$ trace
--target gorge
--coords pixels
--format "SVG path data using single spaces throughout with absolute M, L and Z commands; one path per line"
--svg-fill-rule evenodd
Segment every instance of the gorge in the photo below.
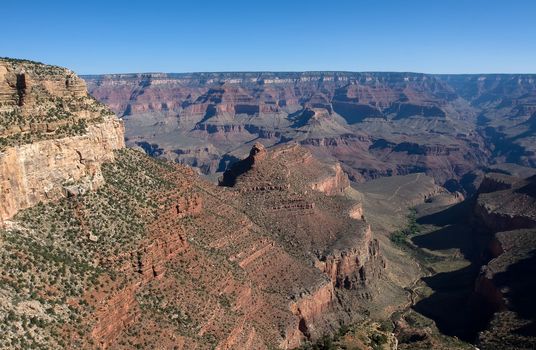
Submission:
M 140 74 L 85 76 L 83 80 L 67 69 L 24 60 L 0 59 L 0 333 L 0 347 L 14 349 L 41 348 L 123 349 L 142 348 L 189 349 L 462 349 L 531 348 L 535 347 L 533 282 L 536 223 L 535 158 L 536 77 L 529 75 L 441 76 L 411 73 L 351 73 L 347 72 Z

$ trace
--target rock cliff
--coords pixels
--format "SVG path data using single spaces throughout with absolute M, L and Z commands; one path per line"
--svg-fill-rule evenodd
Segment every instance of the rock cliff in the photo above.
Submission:
M 305 293 L 300 293 L 292 307 L 293 313 L 299 316 L 297 328 L 290 332 L 289 344 L 295 344 L 296 339 L 313 339 L 321 335 L 322 330 L 344 322 L 354 322 L 359 313 L 341 311 L 353 304 L 356 310 L 375 300 L 379 293 L 378 286 L 386 277 L 383 272 L 386 266 L 380 250 L 379 243 L 373 236 L 370 226 L 364 219 L 362 205 L 346 195 L 350 182 L 339 165 L 320 162 L 304 147 L 297 145 L 280 146 L 269 150 L 256 144 L 247 158 L 234 164 L 222 176 L 233 181 L 222 181 L 222 186 L 232 182 L 232 188 L 246 198 L 245 210 L 252 219 L 261 226 L 268 225 L 284 248 L 299 259 L 313 265 L 326 277 L 329 283 L 323 282 L 322 286 Z
M 315 264 L 317 267 L 329 276 L 335 287 L 340 288 L 360 290 L 364 288 L 368 283 L 373 283 L 379 279 L 386 264 L 380 252 L 378 240 L 372 238 L 370 226 L 366 226 L 362 234 L 364 238 L 364 242 L 353 243 L 346 241 L 336 243 L 339 248 L 335 248 L 325 256 L 321 256 Z
M 44 65 L 33 62 L 1 59 L 0 64 L 0 180 L 0 223 L 10 218 L 20 210 L 44 202 L 98 188 L 104 181 L 100 168 L 102 163 L 114 159 L 114 150 L 124 147 L 124 130 L 122 122 L 118 119 L 104 106 L 92 99 L 87 93 L 84 81 L 66 69 Z

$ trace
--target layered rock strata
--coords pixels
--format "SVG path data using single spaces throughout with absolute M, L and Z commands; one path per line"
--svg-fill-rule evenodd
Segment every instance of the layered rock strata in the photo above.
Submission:
M 84 81 L 66 69 L 22 61 L 14 61 L 2 59 L 0 63 L 0 122 L 4 125 L 0 129 L 0 138 L 4 143 L 0 153 L 0 222 L 10 218 L 20 210 L 44 202 L 98 188 L 104 181 L 101 171 L 101 163 L 114 160 L 114 150 L 124 147 L 124 128 L 122 122 L 117 118 L 104 106 L 93 100 L 87 93 Z
M 451 179 L 458 181 L 468 172 L 487 163 L 491 152 L 478 130 L 475 122 L 478 111 L 456 93 L 456 89 L 438 77 L 424 74 L 402 73 L 303 72 L 289 73 L 254 73 L 144 74 L 89 76 L 84 77 L 92 94 L 126 119 L 128 144 L 143 142 L 157 145 L 161 150 L 157 156 L 196 166 L 205 174 L 224 171 L 229 159 L 235 159 L 249 149 L 251 140 L 257 140 L 268 146 L 282 143 L 297 142 L 309 148 L 321 159 L 337 159 L 356 182 L 378 177 L 423 172 L 434 177 L 440 185 Z M 207 148 L 211 151 L 192 160 L 191 154 Z

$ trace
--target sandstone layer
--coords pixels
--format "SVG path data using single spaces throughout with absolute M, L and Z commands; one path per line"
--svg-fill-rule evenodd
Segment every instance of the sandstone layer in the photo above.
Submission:
M 93 100 L 87 93 L 84 81 L 66 69 L 42 65 L 35 62 L 4 60 L 0 61 L 0 138 L 3 144 L 0 153 L 0 223 L 10 218 L 21 209 L 69 195 L 74 195 L 99 187 L 104 181 L 100 167 L 102 163 L 114 159 L 114 150 L 124 147 L 124 128 L 122 123 L 104 106 Z

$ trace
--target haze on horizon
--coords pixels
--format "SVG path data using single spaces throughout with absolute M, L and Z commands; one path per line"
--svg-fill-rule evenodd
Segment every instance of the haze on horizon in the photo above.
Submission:
M 64 1 L 47 2 L 25 1 L 24 12 L 17 2 L 4 3 L 0 24 L 5 35 L 0 36 L 0 56 L 29 59 L 67 67 L 80 74 L 152 72 L 287 71 L 405 71 L 431 73 L 536 73 L 536 24 L 533 19 L 536 3 L 526 0 L 511 2 L 492 0 L 403 1 L 387 0 L 340 1 L 330 2 L 314 0 L 306 2 L 274 0 L 269 2 L 235 1 L 207 1 L 202 3 L 191 1 L 155 1 L 149 4 L 141 1 L 115 1 L 111 3 L 99 0 L 88 3 Z

